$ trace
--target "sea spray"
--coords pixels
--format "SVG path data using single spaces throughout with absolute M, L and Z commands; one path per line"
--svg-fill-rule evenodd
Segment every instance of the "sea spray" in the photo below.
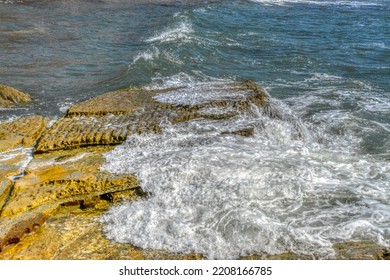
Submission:
M 390 163 L 354 153 L 338 145 L 344 141 L 343 136 L 323 135 L 320 142 L 316 137 L 317 130 L 296 133 L 304 124 L 297 125 L 298 117 L 276 118 L 268 115 L 259 108 L 253 107 L 251 113 L 239 115 L 230 121 L 195 120 L 177 125 L 163 124 L 163 134 L 153 135 L 133 136 L 105 156 L 107 163 L 102 169 L 119 174 L 134 174 L 139 178 L 142 189 L 150 194 L 147 199 L 126 203 L 113 207 L 99 219 L 105 224 L 104 230 L 107 237 L 117 242 L 130 243 L 145 249 L 154 249 L 182 253 L 197 252 L 210 259 L 232 259 L 251 254 L 274 254 L 290 252 L 324 258 L 333 257 L 332 244 L 339 242 L 370 240 L 389 247 L 390 206 L 386 203 L 390 197 L 389 183 Z M 224 130 L 233 130 L 242 125 L 251 125 L 255 131 L 253 137 L 246 137 L 230 134 L 220 134 Z M 274 108 L 281 110 L 282 102 L 275 102 Z M 319 125 L 320 133 L 325 133 Z

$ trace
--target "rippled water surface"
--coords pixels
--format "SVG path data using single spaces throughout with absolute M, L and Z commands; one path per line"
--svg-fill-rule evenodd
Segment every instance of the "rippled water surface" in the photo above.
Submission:
M 146 191 L 152 193 L 148 199 L 116 206 L 101 218 L 108 237 L 117 242 L 128 242 L 140 247 L 178 252 L 198 252 L 208 258 L 227 259 L 255 253 L 275 254 L 288 251 L 327 258 L 333 255 L 332 244 L 339 242 L 368 240 L 390 247 L 390 0 L 328 1 L 310 0 L 206 1 L 80 1 L 26 1 L 0 0 L 0 82 L 30 93 L 35 100 L 32 104 L 17 108 L 0 110 L 1 121 L 25 114 L 61 115 L 72 104 L 108 91 L 130 86 L 143 86 L 149 88 L 187 86 L 187 90 L 176 95 L 158 97 L 160 101 L 177 104 L 196 102 L 197 95 L 191 96 L 191 87 L 209 87 L 225 81 L 250 79 L 265 87 L 273 98 L 274 107 L 283 117 L 277 120 L 270 118 L 255 106 L 247 114 L 238 116 L 229 122 L 209 122 L 197 120 L 178 126 L 165 123 L 162 135 L 132 137 L 106 156 L 107 162 L 103 169 L 116 173 L 135 173 Z M 255 133 L 253 138 L 219 134 L 220 131 L 248 125 L 254 127 Z

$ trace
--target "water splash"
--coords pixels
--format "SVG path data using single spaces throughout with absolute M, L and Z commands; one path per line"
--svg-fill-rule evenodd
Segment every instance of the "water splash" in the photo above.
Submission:
M 127 142 L 105 155 L 107 163 L 102 169 L 110 172 L 124 174 L 136 174 L 144 190 L 151 194 L 147 199 L 124 204 L 114 207 L 99 219 L 105 223 L 105 233 L 112 240 L 131 244 L 147 249 L 156 249 L 182 253 L 197 252 L 210 259 L 234 259 L 240 256 L 257 253 L 276 254 L 290 251 L 296 253 L 326 258 L 333 256 L 332 244 L 336 242 L 370 240 L 389 247 L 390 229 L 390 207 L 387 202 L 390 198 L 390 163 L 366 155 L 358 154 L 353 148 L 345 149 L 345 142 L 349 143 L 351 135 L 336 136 L 325 132 L 330 122 L 325 122 L 317 127 L 302 123 L 296 124 L 299 119 L 287 111 L 282 117 L 272 118 L 261 109 L 254 106 L 252 112 L 238 116 L 229 121 L 196 120 L 174 126 L 165 123 L 162 135 L 134 136 L 129 138 Z M 254 127 L 254 137 L 244 137 L 222 132 L 232 131 L 245 126 Z M 273 109 L 283 113 L 287 106 L 280 102 L 273 101 Z M 298 132 L 300 127 L 305 128 L 305 132 Z
M 317 0 L 250 0 L 253 2 L 258 2 L 267 5 L 273 5 L 282 6 L 294 4 L 309 4 L 313 5 L 330 6 L 334 5 L 339 6 L 362 7 L 367 6 L 381 6 L 381 3 L 378 3 L 374 1 L 345 1 L 335 0 L 331 1 Z

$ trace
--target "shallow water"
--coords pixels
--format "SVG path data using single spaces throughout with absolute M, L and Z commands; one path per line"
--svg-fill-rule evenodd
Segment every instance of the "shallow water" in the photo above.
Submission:
M 158 96 L 160 101 L 172 103 L 193 103 L 203 99 L 198 95 L 191 96 L 192 88 L 228 81 L 250 79 L 265 87 L 273 97 L 274 107 L 283 117 L 277 120 L 270 118 L 254 106 L 251 113 L 239 116 L 230 122 L 218 123 L 195 120 L 185 125 L 173 126 L 167 123 L 163 134 L 154 136 L 134 136 L 106 156 L 107 163 L 103 168 L 111 172 L 137 174 L 144 189 L 152 194 L 148 199 L 115 207 L 102 217 L 108 236 L 117 242 L 129 242 L 143 248 L 161 249 L 178 252 L 199 252 L 209 258 L 226 259 L 256 253 L 274 254 L 288 251 L 327 258 L 333 255 L 332 244 L 337 242 L 369 240 L 390 247 L 390 1 L 370 0 L 350 1 L 284 0 L 268 1 L 123 1 L 0 1 L 0 81 L 31 93 L 35 101 L 32 105 L 0 111 L 1 120 L 33 113 L 61 115 L 70 105 L 107 91 L 130 86 L 153 88 L 187 86 L 187 90 L 168 96 Z M 219 135 L 219 131 L 249 125 L 255 127 L 254 138 Z

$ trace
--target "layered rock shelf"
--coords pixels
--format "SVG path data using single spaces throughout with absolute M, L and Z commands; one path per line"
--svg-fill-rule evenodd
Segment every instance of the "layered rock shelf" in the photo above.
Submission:
M 163 128 L 161 124 L 165 122 L 176 124 L 196 119 L 224 120 L 249 111 L 253 104 L 263 108 L 266 113 L 270 111 L 269 96 L 262 88 L 251 82 L 225 84 L 219 83 L 212 86 L 200 85 L 195 88 L 174 88 L 158 90 L 134 89 L 126 89 L 104 94 L 71 107 L 66 114 L 49 127 L 46 118 L 39 116 L 30 116 L 0 124 L 0 259 L 199 259 L 203 257 L 195 254 L 182 255 L 138 249 L 129 244 L 118 244 L 110 242 L 102 233 L 101 225 L 94 219 L 112 205 L 121 201 L 141 199 L 148 195 L 140 187 L 136 177 L 132 175 L 116 175 L 100 170 L 105 161 L 103 154 L 112 150 L 115 145 L 122 143 L 131 135 L 161 133 Z M 344 245 L 335 246 L 339 253 L 339 258 L 351 258 L 384 259 L 389 257 L 389 251 L 385 248 L 375 245 Z M 253 133 L 253 127 L 244 127 L 234 131 L 221 131 L 221 133 L 230 133 L 250 137 Z M 307 256 L 298 256 L 287 253 L 274 258 L 284 258 L 303 259 Z M 29 101 L 28 97 L 21 96 L 13 101 Z M 9 104 L 0 100 L 0 107 Z M 271 258 L 270 256 L 252 257 L 253 258 Z M 4 99 L 2 86 L 0 97 Z M 195 98 L 187 98 L 189 93 Z M 175 96 L 174 103 L 171 96 Z
M 8 107 L 19 104 L 31 102 L 31 98 L 29 94 L 20 91 L 14 88 L 1 84 L 0 85 L 0 107 Z

